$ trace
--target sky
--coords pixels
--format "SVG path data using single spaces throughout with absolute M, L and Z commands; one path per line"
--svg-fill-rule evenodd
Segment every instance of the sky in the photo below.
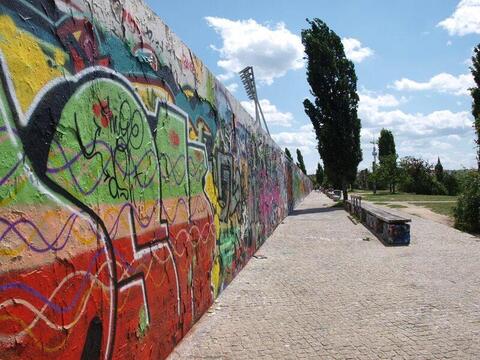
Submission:
M 445 169 L 473 168 L 476 163 L 471 99 L 468 90 L 474 84 L 469 68 L 474 47 L 480 42 L 480 0 L 409 0 L 395 1 L 373 0 L 289 0 L 229 0 L 180 1 L 145 0 L 160 17 L 226 86 L 249 112 L 254 110 L 240 82 L 238 71 L 250 64 L 254 69 L 260 102 L 273 138 L 282 148 L 288 147 L 293 155 L 298 147 L 304 156 L 308 173 L 314 173 L 320 159 L 313 127 L 303 108 L 303 100 L 311 95 L 307 81 L 303 47 L 300 36 L 301 30 L 308 27 L 306 18 L 319 18 L 341 37 L 347 55 L 354 63 L 358 80 L 359 106 L 358 111 L 362 124 L 361 139 L 364 160 L 359 164 L 359 170 L 370 167 L 372 162 L 372 142 L 383 128 L 391 130 L 395 137 L 398 155 L 420 157 L 432 163 L 439 157 Z

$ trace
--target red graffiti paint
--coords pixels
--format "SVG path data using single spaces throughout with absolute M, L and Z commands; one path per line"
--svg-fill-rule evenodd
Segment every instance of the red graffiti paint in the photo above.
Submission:
M 178 133 L 176 131 L 172 130 L 169 134 L 169 140 L 172 145 L 176 147 L 178 147 L 180 143 L 180 139 Z
M 93 104 L 92 106 L 92 110 L 96 118 L 101 120 L 101 123 L 102 127 L 106 128 L 109 126 L 111 118 L 112 118 L 113 114 L 110 108 L 107 100 L 103 100 L 101 101 Z

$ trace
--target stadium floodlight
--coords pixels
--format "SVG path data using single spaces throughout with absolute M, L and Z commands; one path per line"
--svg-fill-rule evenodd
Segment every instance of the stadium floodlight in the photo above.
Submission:
M 256 122 L 260 123 L 260 118 L 262 119 L 264 126 L 269 136 L 270 134 L 268 127 L 266 123 L 265 118 L 258 99 L 253 68 L 252 66 L 248 66 L 239 72 L 241 80 L 244 86 L 246 92 L 249 99 L 253 101 L 255 105 L 255 112 Z

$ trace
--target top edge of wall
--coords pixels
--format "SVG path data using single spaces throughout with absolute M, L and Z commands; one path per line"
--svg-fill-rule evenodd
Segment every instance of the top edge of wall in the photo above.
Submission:
M 235 121 L 239 122 L 252 132 L 259 133 L 267 143 L 283 152 L 280 147 L 253 118 L 243 107 L 240 103 L 204 64 L 200 59 L 143 0 L 55 0 L 57 7 L 65 12 L 74 16 L 78 14 L 84 17 L 86 13 L 104 28 L 115 33 L 120 38 L 127 42 L 138 40 L 153 52 L 160 65 L 165 65 L 171 68 L 174 77 L 184 93 L 188 92 L 195 94 L 209 102 L 219 113 L 229 108 L 235 116 Z

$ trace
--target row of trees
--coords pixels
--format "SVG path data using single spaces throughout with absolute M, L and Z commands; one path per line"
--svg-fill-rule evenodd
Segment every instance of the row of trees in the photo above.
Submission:
M 298 149 L 296 149 L 297 162 L 296 164 L 302 172 L 306 175 L 307 175 L 307 173 L 304 161 L 303 156 L 300 150 Z M 294 162 L 291 154 L 288 148 L 285 148 L 285 154 L 288 159 L 292 162 Z
M 398 189 L 421 194 L 452 194 L 461 193 L 455 213 L 457 227 L 471 231 L 480 231 L 480 45 L 475 48 L 471 69 L 476 86 L 470 90 L 473 98 L 472 111 L 476 136 L 478 164 L 478 172 L 470 172 L 463 182 L 454 173 L 444 171 L 439 158 L 435 167 L 422 159 L 411 157 L 405 157 L 399 160 L 392 132 L 386 129 L 382 130 L 379 140 L 379 166 L 373 174 L 369 174 L 367 169 L 357 174 L 358 165 L 362 159 L 362 151 L 360 145 L 360 136 L 361 122 L 357 114 L 358 103 L 357 80 L 354 65 L 346 56 L 340 37 L 321 20 L 315 19 L 311 21 L 307 19 L 310 28 L 302 30 L 302 40 L 306 56 L 307 80 L 310 86 L 311 99 L 305 99 L 303 103 L 305 111 L 313 125 L 318 143 L 318 149 L 324 168 L 319 163 L 315 179 L 318 185 L 327 183 L 332 186 L 343 190 L 343 198 L 348 199 L 347 186 L 356 182 L 369 187 L 371 183 L 385 186 L 393 193 Z
M 357 179 L 356 183 L 359 188 L 370 189 L 389 189 L 390 193 L 395 193 L 398 186 L 401 191 L 412 193 L 432 195 L 457 195 L 459 188 L 458 182 L 455 176 L 450 172 L 444 172 L 443 167 L 439 158 L 435 166 L 422 159 L 409 156 L 399 159 L 397 152 L 393 133 L 387 129 L 381 129 L 378 145 L 379 164 L 374 173 L 370 173 L 367 168 L 361 171 L 357 175 Z
M 457 195 L 460 188 L 459 176 L 463 171 L 454 172 L 450 171 L 443 171 L 443 167 L 439 159 L 435 166 L 420 158 L 408 156 L 398 160 L 394 156 L 390 156 L 385 162 L 380 164 L 375 173 L 370 172 L 367 168 L 357 173 L 357 179 L 353 186 L 362 189 L 369 189 L 373 190 L 375 184 L 378 189 L 389 189 L 390 193 L 394 193 L 398 190 L 410 193 L 430 195 Z

